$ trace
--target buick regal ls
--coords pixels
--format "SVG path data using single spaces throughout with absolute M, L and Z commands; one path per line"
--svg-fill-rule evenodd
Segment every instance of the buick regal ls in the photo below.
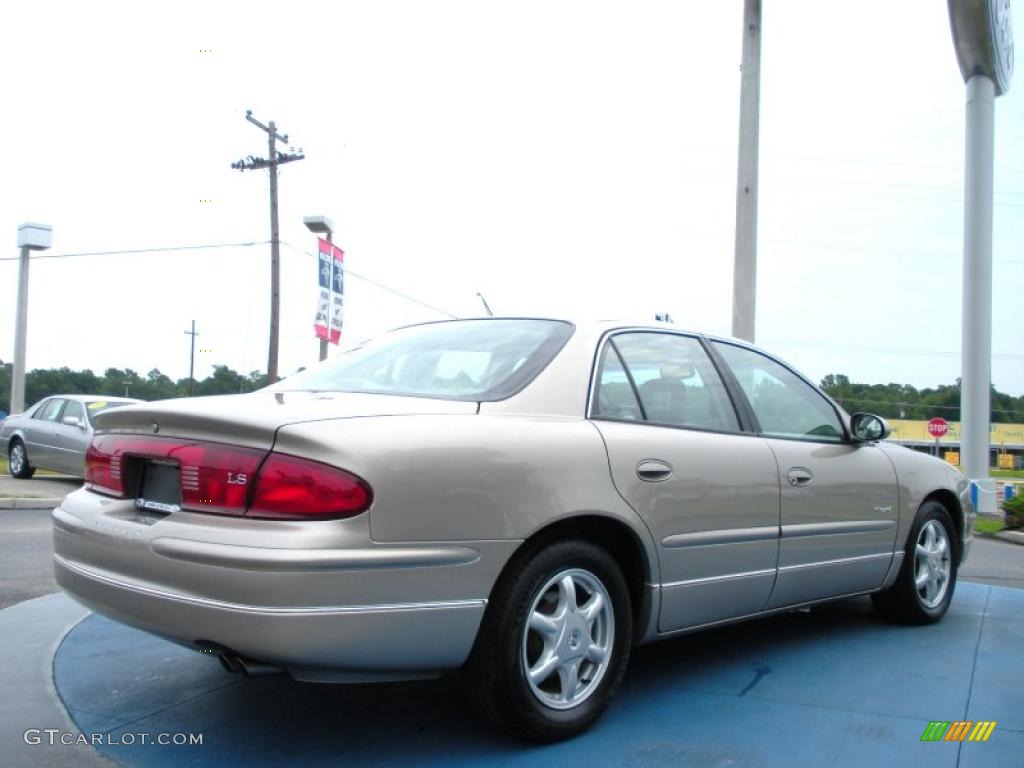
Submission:
M 131 405 L 100 414 L 87 455 L 85 487 L 68 495 L 53 513 L 56 575 L 64 590 L 102 614 L 193 648 L 218 654 L 231 671 L 283 670 L 299 681 L 348 682 L 412 679 L 458 670 L 481 713 L 523 738 L 550 741 L 579 734 L 601 715 L 621 680 L 633 645 L 845 596 L 868 594 L 884 617 L 910 623 L 937 622 L 947 610 L 975 520 L 964 476 L 943 462 L 884 441 L 888 425 L 871 414 L 848 415 L 812 383 L 778 359 L 745 343 L 659 326 L 495 318 L 431 323 L 399 329 L 254 394 Z

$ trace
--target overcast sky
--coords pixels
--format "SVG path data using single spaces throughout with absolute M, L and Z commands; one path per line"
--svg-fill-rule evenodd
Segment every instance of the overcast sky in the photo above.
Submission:
M 54 225 L 54 254 L 269 240 L 268 173 L 231 171 L 230 163 L 247 155 L 266 155 L 266 136 L 243 117 L 273 120 L 308 157 L 281 169 L 282 375 L 317 360 L 312 328 L 316 296 L 315 239 L 301 224 L 304 214 L 332 216 L 350 270 L 458 316 L 480 315 L 479 290 L 497 313 L 649 318 L 667 310 L 681 326 L 727 335 L 730 325 L 742 2 L 440 2 L 53 3 L 8 3 L 0 33 L 5 150 L 0 221 L 13 257 L 17 223 L 37 220 Z M 933 386 L 954 381 L 960 369 L 964 87 L 953 51 L 945 1 L 765 0 L 764 22 L 757 341 L 817 379 L 833 371 L 857 380 Z M 187 376 L 189 322 L 199 325 L 198 378 L 220 362 L 244 371 L 265 368 L 269 298 L 269 244 L 251 247 L 35 260 L 31 272 L 28 366 L 105 369 L 108 365 Z M 993 381 L 1000 390 L 1024 394 L 1024 73 L 996 106 Z M 345 341 L 351 343 L 400 324 L 444 316 L 352 276 L 346 282 Z M 0 261 L 0 359 L 12 359 L 17 261 Z M 1024 8 L 1017 7 L 1014 37 L 1024 42 Z

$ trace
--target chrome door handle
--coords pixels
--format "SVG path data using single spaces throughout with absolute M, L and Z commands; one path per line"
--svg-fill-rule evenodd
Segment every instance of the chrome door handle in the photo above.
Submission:
M 792 467 L 787 474 L 788 481 L 791 486 L 798 487 L 809 485 L 813 480 L 813 474 L 809 469 L 802 467 Z
M 660 482 L 669 479 L 672 473 L 672 469 L 671 465 L 664 461 L 656 459 L 645 459 L 638 463 L 636 469 L 637 476 L 642 480 L 649 482 Z

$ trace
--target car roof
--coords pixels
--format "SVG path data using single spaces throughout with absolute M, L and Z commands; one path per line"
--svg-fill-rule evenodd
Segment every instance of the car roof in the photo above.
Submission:
M 725 334 L 717 334 L 680 326 L 672 322 L 654 321 L 647 319 L 623 317 L 619 318 L 584 318 L 568 316 L 493 315 L 495 316 L 476 316 L 442 319 L 410 324 L 402 328 L 443 323 L 484 320 L 538 320 L 569 323 L 579 328 L 586 328 L 603 333 L 607 331 L 621 329 L 636 329 L 654 331 L 672 331 L 692 335 L 703 336 L 709 339 L 724 341 L 755 349 L 760 349 L 747 341 Z
M 116 402 L 133 403 L 144 402 L 136 398 L 129 398 L 112 396 L 92 395 L 70 394 L 54 394 L 42 399 L 60 398 L 77 400 L 83 402 Z

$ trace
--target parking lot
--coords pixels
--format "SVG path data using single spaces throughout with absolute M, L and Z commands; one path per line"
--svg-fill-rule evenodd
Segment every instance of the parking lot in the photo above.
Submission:
M 4 509 L 0 514 L 2 599 L 15 607 L 0 612 L 0 640 L 8 650 L 0 665 L 14 695 L 4 703 L 4 765 L 63 765 L 74 754 L 76 764 L 167 765 L 375 764 L 530 765 L 552 761 L 601 765 L 900 765 L 925 758 L 930 765 L 1017 766 L 1024 743 L 1024 699 L 1018 683 L 1024 678 L 1024 591 L 1007 585 L 1024 586 L 1024 547 L 978 538 L 949 614 L 938 626 L 911 628 L 880 622 L 866 599 L 860 598 L 646 646 L 635 651 L 626 680 L 608 715 L 590 732 L 575 741 L 548 747 L 524 746 L 491 731 L 466 707 L 455 679 L 368 686 L 325 686 L 297 683 L 284 676 L 245 678 L 226 674 L 216 660 L 87 613 L 55 590 L 49 571 L 48 511 Z M 921 742 L 923 731 L 933 721 L 990 720 L 998 722 L 987 743 Z M 65 716 L 67 729 L 101 740 L 94 748 L 24 744 L 23 733 L 28 728 L 60 728 Z M 139 743 L 158 734 L 202 734 L 202 745 L 158 746 Z M 49 698 L 34 705 L 20 695 L 39 696 Z

